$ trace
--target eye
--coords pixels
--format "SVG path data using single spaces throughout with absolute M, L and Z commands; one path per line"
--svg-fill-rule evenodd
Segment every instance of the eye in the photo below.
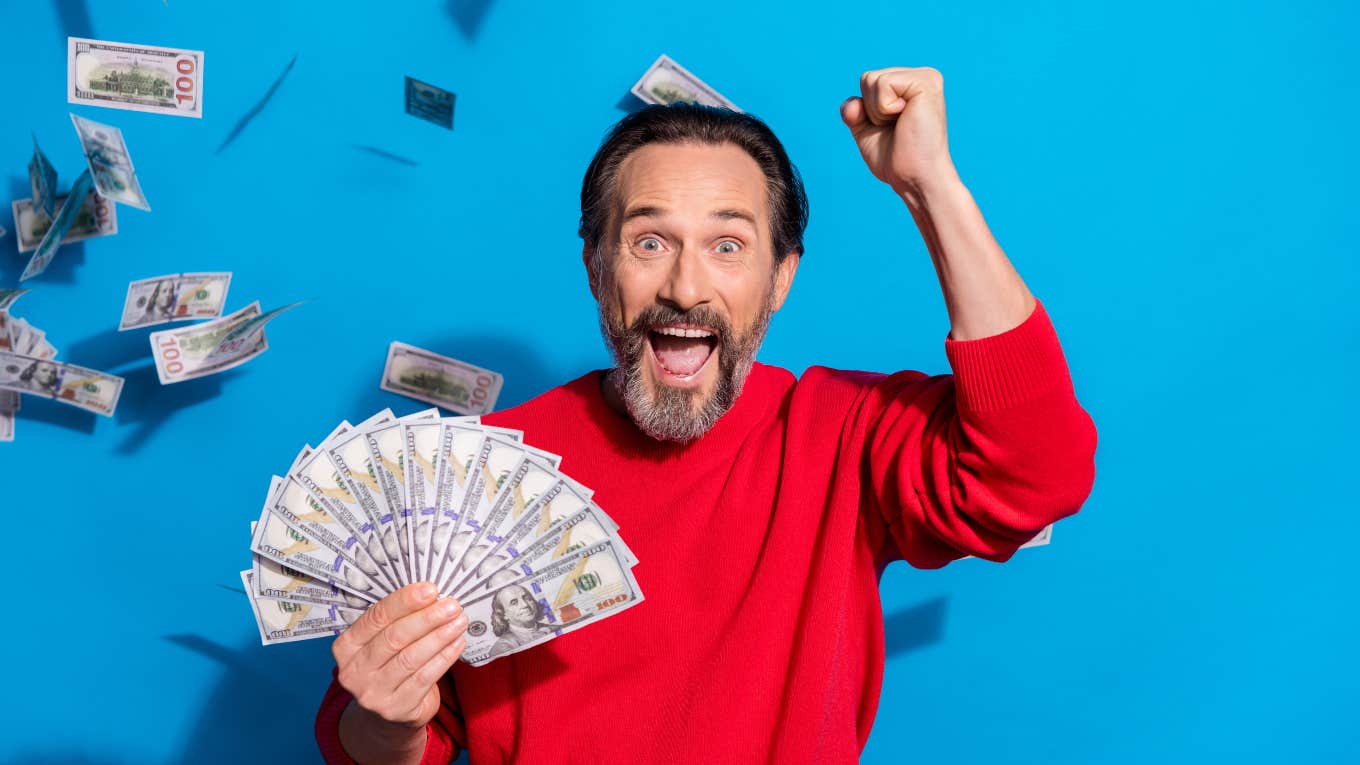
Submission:
M 646 237 L 638 241 L 637 247 L 641 250 L 647 252 L 660 252 L 663 246 L 659 239 L 655 237 Z
M 721 254 L 735 254 L 742 248 L 738 242 L 731 240 L 723 240 L 716 246 L 716 251 Z

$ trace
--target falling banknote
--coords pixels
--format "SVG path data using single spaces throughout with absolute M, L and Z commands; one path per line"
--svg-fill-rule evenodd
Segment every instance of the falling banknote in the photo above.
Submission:
M 256 357 L 268 349 L 268 343 L 263 330 L 266 323 L 297 304 L 293 304 L 262 314 L 258 301 L 228 316 L 187 327 L 150 333 L 150 341 L 159 379 L 162 384 L 169 384 L 214 374 L 240 365 Z
M 430 403 L 466 415 L 479 415 L 491 412 L 504 382 L 500 374 L 399 342 L 392 342 L 389 348 L 380 387 L 385 390 Z
M 60 244 L 67 244 L 92 238 L 117 234 L 116 205 L 97 193 L 90 193 L 86 197 Z M 16 241 L 18 252 L 22 253 L 36 250 L 52 224 L 52 218 L 36 207 L 33 199 L 12 200 L 11 206 L 16 228 Z M 55 200 L 56 209 L 61 209 L 69 195 L 56 195 Z
M 118 331 L 191 319 L 213 318 L 221 316 L 232 274 L 227 272 L 173 274 L 130 282 Z
M 632 570 L 638 562 L 618 534 L 618 526 L 590 499 L 592 491 L 559 472 L 559 457 L 520 442 L 520 432 L 481 425 L 475 417 L 440 418 L 434 409 L 398 418 L 387 409 L 354 426 L 344 421 L 314 448 L 304 447 L 284 478 L 274 476 L 251 537 L 252 567 L 241 574 L 263 645 L 340 634 L 374 603 L 409 581 L 433 581 L 442 595 L 459 599 L 469 618 L 463 662 L 479 665 L 572 633 L 642 602 L 644 597 Z M 393 521 L 408 519 L 400 530 Z
M 69 103 L 201 118 L 202 114 L 204 53 L 200 51 L 68 37 L 68 99 Z
M 57 175 L 55 170 L 41 150 L 34 134 L 33 138 L 34 148 L 33 157 L 28 165 L 33 204 L 44 212 L 49 218 L 54 215 L 54 205 Z
M 453 120 L 456 95 L 451 92 L 430 84 L 405 76 L 405 107 L 408 114 L 418 117 L 450 130 L 453 130 Z
M 115 202 L 126 204 L 147 211 L 151 209 L 141 188 L 120 129 L 70 114 L 76 129 L 91 173 L 99 193 Z
M 649 104 L 669 104 L 679 102 L 688 102 L 727 108 L 736 111 L 741 111 L 738 107 L 663 53 L 631 88 L 632 93 Z
M 66 235 L 93 189 L 94 182 L 88 169 L 78 177 L 70 193 L 30 259 L 25 269 L 19 277 L 21 281 L 40 275 L 47 269 Z
M 106 416 L 112 416 L 123 386 L 123 378 L 98 371 L 45 359 L 8 352 L 0 352 L 0 388 L 51 399 Z

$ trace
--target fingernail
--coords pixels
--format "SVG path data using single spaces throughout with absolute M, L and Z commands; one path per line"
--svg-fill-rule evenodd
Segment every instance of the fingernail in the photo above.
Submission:
M 423 600 L 428 600 L 434 598 L 436 594 L 434 586 L 429 583 L 422 583 L 418 588 L 417 593 L 418 597 Z
M 438 605 L 438 615 L 446 619 L 451 618 L 461 610 L 457 602 L 451 599 L 446 599 Z

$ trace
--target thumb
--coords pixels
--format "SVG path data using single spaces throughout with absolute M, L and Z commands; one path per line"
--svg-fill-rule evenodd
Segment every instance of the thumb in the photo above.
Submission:
M 850 130 L 854 139 L 858 142 L 867 131 L 874 129 L 874 125 L 869 118 L 862 97 L 851 97 L 843 102 L 840 109 L 840 113 L 842 120 Z
M 848 98 L 841 104 L 840 113 L 842 120 L 852 131 L 857 133 L 859 128 L 868 123 L 866 110 L 862 99 L 856 96 Z

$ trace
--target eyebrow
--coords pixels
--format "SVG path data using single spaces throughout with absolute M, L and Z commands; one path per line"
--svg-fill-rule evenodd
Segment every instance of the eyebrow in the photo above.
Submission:
M 754 228 L 758 228 L 755 216 L 751 213 L 742 209 L 731 208 L 713 211 L 708 217 L 721 220 L 743 220 L 747 222 Z M 666 210 L 656 206 L 642 206 L 628 209 L 622 218 L 624 223 L 637 218 L 659 218 L 665 216 Z

